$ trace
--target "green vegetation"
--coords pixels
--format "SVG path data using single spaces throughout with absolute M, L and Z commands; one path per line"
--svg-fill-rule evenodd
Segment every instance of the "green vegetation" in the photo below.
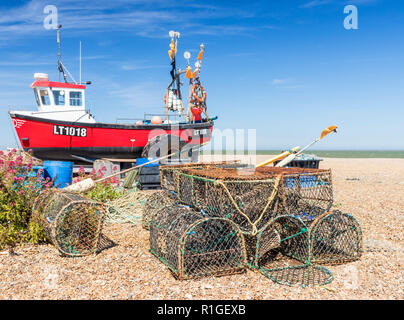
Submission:
M 8 153 L 0 152 L 0 249 L 8 249 L 11 253 L 16 245 L 28 242 L 33 243 L 37 243 L 46 240 L 43 231 L 37 222 L 31 218 L 33 204 L 40 191 L 45 188 L 51 187 L 51 182 L 42 178 L 41 172 L 35 172 L 32 165 L 33 158 L 28 154 L 19 155 L 15 149 Z
M 84 193 L 83 196 L 87 197 L 93 200 L 100 202 L 104 202 L 109 200 L 113 200 L 123 195 L 124 191 L 117 188 L 120 183 L 119 179 L 115 176 L 101 183 L 97 183 L 95 188 L 91 190 Z M 73 180 L 73 183 L 81 181 L 90 178 L 94 180 L 100 179 L 104 177 L 104 173 L 106 169 L 105 166 L 96 172 L 94 169 L 87 175 L 84 171 L 84 167 L 80 167 L 78 173 L 79 173 L 78 177 Z

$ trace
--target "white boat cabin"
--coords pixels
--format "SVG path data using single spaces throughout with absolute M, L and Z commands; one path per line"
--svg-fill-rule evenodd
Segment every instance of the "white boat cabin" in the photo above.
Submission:
M 96 121 L 86 109 L 85 106 L 85 92 L 86 86 L 84 85 L 56 82 L 49 81 L 47 74 L 37 73 L 34 76 L 35 80 L 30 87 L 33 89 L 38 111 L 16 111 L 13 113 L 32 116 L 46 119 L 85 123 L 95 123 Z

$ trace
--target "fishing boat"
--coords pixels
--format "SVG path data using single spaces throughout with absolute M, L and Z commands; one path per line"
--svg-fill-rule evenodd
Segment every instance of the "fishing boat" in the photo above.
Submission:
M 204 50 L 204 45 L 200 46 L 200 51 L 193 73 L 189 62 L 190 54 L 185 51 L 184 56 L 189 64 L 184 71 L 176 67 L 176 59 L 178 40 L 180 36 L 179 32 L 170 31 L 171 40 L 169 54 L 172 68 L 170 72 L 172 80 L 167 88 L 162 104 L 164 111 L 158 115 L 145 115 L 143 119 L 132 123 L 101 123 L 96 121 L 94 117 L 86 108 L 86 88 L 91 82 L 82 83 L 80 73 L 80 82 L 76 81 L 62 62 L 61 58 L 60 25 L 57 30 L 59 80 L 63 76 L 63 81 L 50 81 L 48 75 L 44 73 L 34 73 L 34 81 L 31 85 L 35 97 L 37 111 L 22 111 L 14 110 L 8 112 L 11 118 L 21 146 L 25 151 L 32 150 L 34 157 L 45 160 L 57 160 L 72 161 L 76 163 L 91 162 L 101 158 L 116 159 L 135 159 L 139 157 L 160 157 L 171 154 L 188 145 L 187 152 L 181 154 L 181 159 L 193 157 L 201 145 L 210 141 L 215 118 L 209 118 L 206 103 L 206 93 L 200 81 L 201 64 Z M 185 75 L 190 85 L 187 110 L 185 111 L 181 89 L 181 75 Z M 173 121 L 173 112 L 176 116 Z

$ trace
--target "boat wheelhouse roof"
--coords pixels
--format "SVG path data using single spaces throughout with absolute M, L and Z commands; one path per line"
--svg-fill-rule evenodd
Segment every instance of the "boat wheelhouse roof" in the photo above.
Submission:
M 78 89 L 86 89 L 86 85 L 82 85 L 67 83 L 56 82 L 45 80 L 36 80 L 31 84 L 31 88 L 45 87 L 56 88 Z

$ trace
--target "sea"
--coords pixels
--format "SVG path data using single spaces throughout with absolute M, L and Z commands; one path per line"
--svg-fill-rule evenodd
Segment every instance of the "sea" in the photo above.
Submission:
M 308 150 L 303 153 L 307 154 L 311 154 L 315 155 L 319 157 L 330 158 L 393 158 L 404 159 L 404 150 Z M 280 153 L 286 150 L 257 150 L 256 153 L 258 155 L 275 155 Z M 207 154 L 207 152 L 202 151 L 201 154 Z M 246 150 L 243 154 L 249 154 Z M 222 154 L 226 154 L 226 151 L 223 151 Z M 220 154 L 220 150 L 218 153 Z

